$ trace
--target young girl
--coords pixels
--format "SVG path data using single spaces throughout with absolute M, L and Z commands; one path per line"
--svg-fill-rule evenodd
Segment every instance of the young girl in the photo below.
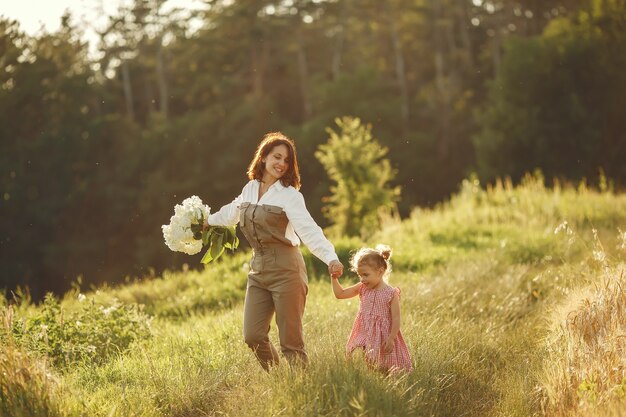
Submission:
M 368 363 L 384 371 L 393 371 L 402 370 L 410 372 L 413 368 L 407 347 L 400 331 L 400 308 L 399 299 L 400 289 L 391 287 L 386 281 L 391 271 L 389 260 L 391 256 L 391 249 L 384 245 L 378 245 L 376 249 L 364 248 L 357 251 L 350 261 L 351 270 L 358 274 L 360 282 L 344 289 L 340 284 L 336 274 L 331 275 L 334 295 L 339 299 L 351 298 L 360 295 L 360 307 L 347 343 L 346 351 L 349 357 L 355 349 L 363 349 Z

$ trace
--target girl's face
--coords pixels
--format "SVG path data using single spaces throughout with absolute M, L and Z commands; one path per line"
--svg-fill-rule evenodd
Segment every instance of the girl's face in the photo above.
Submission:
M 383 267 L 376 267 L 372 265 L 366 263 L 358 265 L 357 269 L 357 273 L 359 277 L 361 283 L 369 289 L 375 289 L 381 286 L 383 282 L 383 278 L 385 270 Z
M 264 160 L 264 170 L 263 181 L 270 180 L 270 182 L 274 182 L 282 177 L 287 171 L 291 162 L 289 158 L 288 148 L 283 143 L 272 148 Z

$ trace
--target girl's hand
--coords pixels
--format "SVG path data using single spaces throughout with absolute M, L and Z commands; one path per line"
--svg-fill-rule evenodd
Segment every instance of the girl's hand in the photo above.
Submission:
M 205 220 L 203 224 L 203 229 L 201 230 L 206 231 L 210 228 L 208 227 L 210 227 L 207 221 Z
M 337 260 L 332 260 L 328 266 L 328 271 L 331 277 L 331 278 L 336 279 L 340 277 L 343 273 L 344 268 L 342 263 Z
M 384 349 L 384 353 L 390 353 L 394 350 L 395 344 L 393 340 L 393 339 L 388 338 L 386 341 L 383 348 Z

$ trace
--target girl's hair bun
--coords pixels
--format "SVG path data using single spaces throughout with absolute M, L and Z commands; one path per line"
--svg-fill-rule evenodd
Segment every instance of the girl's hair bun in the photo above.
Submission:
M 387 245 L 382 244 L 378 244 L 375 249 L 379 252 L 382 257 L 387 261 L 391 258 L 392 252 L 391 248 Z
M 386 280 L 391 271 L 391 265 L 389 261 L 392 251 L 390 247 L 386 245 L 379 244 L 374 249 L 365 247 L 357 250 L 352 256 L 350 260 L 350 269 L 358 274 L 358 270 L 359 266 L 366 264 L 376 268 L 383 268 L 384 272 L 383 278 Z

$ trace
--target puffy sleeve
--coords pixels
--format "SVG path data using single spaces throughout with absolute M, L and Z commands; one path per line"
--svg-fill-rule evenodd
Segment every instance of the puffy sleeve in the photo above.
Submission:
M 208 216 L 208 224 L 212 226 L 231 226 L 236 225 L 239 221 L 239 216 L 240 212 L 239 207 L 243 200 L 244 187 L 241 194 L 235 198 L 232 202 L 221 207 L 217 212 L 213 213 Z
M 399 287 L 393 287 L 391 291 L 389 292 L 389 296 L 388 305 L 391 305 L 391 303 L 396 295 L 398 296 L 398 299 L 400 299 L 400 295 L 401 291 Z
M 284 207 L 285 212 L 295 231 L 300 238 L 313 254 L 328 265 L 332 260 L 338 260 L 334 247 L 330 241 L 325 237 L 322 230 L 316 223 L 308 211 L 306 207 L 303 195 L 298 190 L 294 190 Z

